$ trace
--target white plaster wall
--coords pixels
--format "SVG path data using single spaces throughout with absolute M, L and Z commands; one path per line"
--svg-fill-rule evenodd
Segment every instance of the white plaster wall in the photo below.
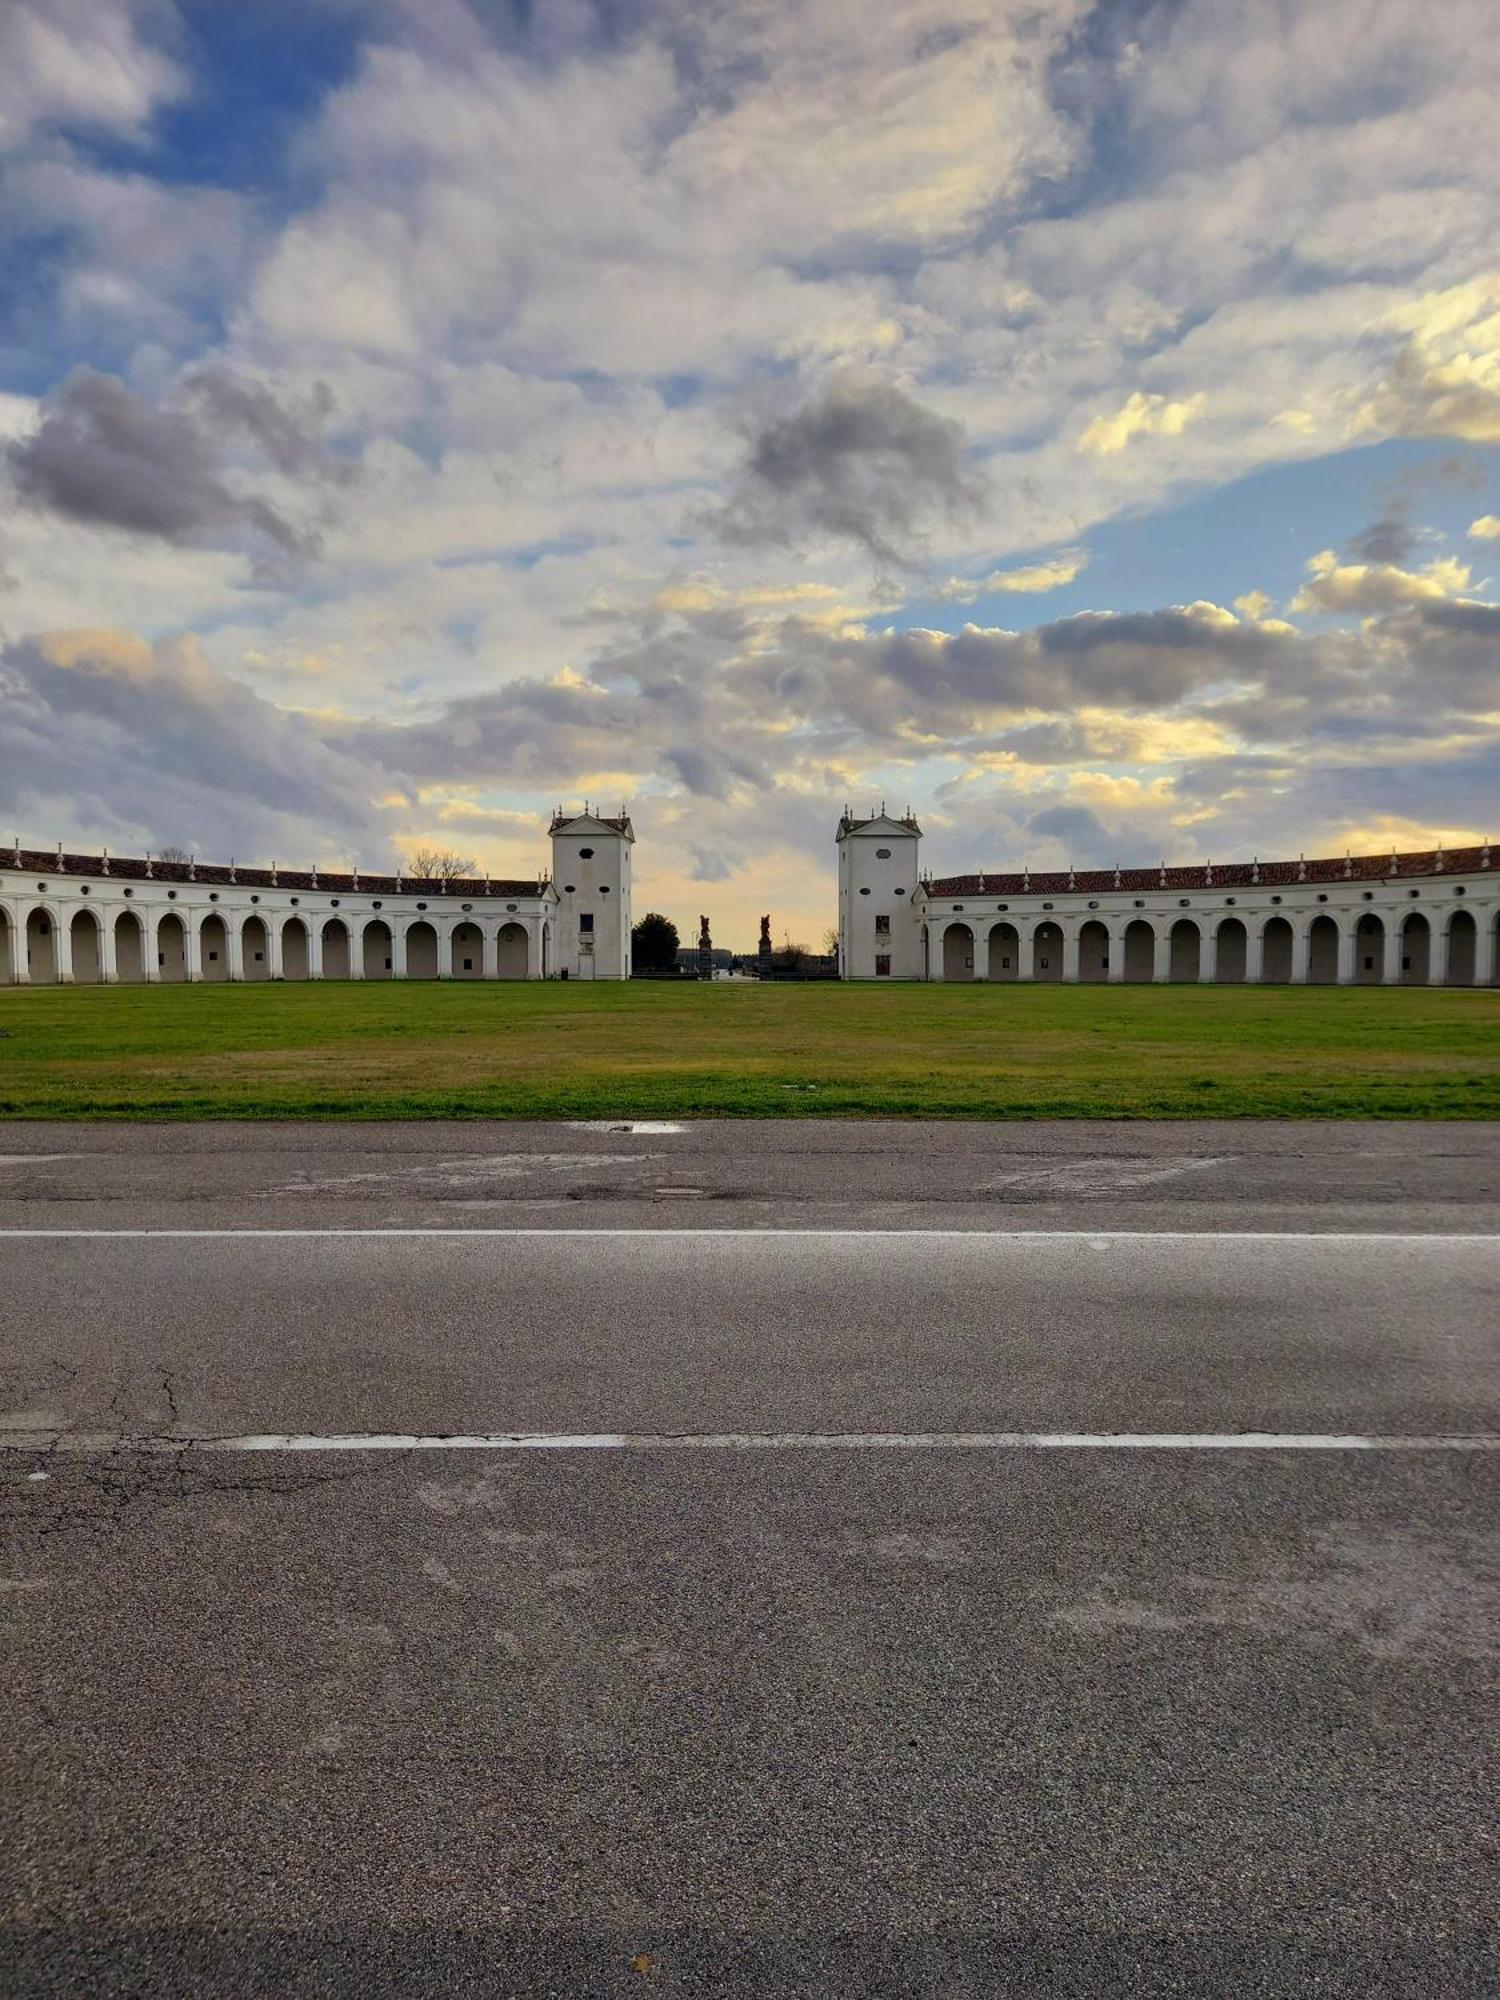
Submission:
M 883 815 L 853 827 L 839 836 L 839 894 L 838 919 L 841 976 L 851 979 L 875 979 L 877 956 L 890 956 L 890 979 L 911 980 L 923 977 L 918 869 L 919 837 L 910 827 Z M 889 936 L 880 933 L 876 924 L 881 916 L 889 919 Z
M 554 970 L 567 970 L 570 978 L 620 979 L 630 977 L 631 841 L 626 835 L 592 816 L 580 816 L 552 832 L 553 884 L 557 913 L 554 928 Z M 593 915 L 593 933 L 585 933 L 579 922 L 583 915 Z

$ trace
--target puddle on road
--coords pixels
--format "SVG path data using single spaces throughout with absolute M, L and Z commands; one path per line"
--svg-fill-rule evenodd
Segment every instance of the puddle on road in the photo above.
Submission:
M 399 1191 L 425 1193 L 467 1192 L 493 1181 L 517 1179 L 531 1173 L 561 1173 L 633 1166 L 649 1160 L 649 1154 L 583 1153 L 511 1153 L 488 1156 L 466 1156 L 387 1169 L 317 1177 L 303 1175 L 258 1191 L 261 1197 L 358 1192 L 386 1193 Z

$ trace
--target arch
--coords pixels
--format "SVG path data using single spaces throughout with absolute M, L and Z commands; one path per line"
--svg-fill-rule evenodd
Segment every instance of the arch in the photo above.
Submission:
M 176 911 L 169 911 L 159 919 L 156 932 L 159 978 L 164 983 L 180 983 L 188 979 L 187 932 L 181 916 Z
M 1173 923 L 1169 938 L 1169 979 L 1174 982 L 1196 982 L 1201 978 L 1202 942 L 1201 933 L 1196 922 L 1187 918 L 1181 918 Z
M 377 919 L 365 924 L 362 936 L 363 974 L 367 980 L 392 978 L 393 958 L 392 935 L 389 927 L 383 920 Z
M 452 935 L 450 973 L 456 979 L 481 979 L 484 975 L 484 939 L 480 928 L 471 922 L 463 922 L 456 926 Z
M 1020 940 L 1016 927 L 1008 922 L 995 925 L 990 930 L 987 948 L 987 969 L 989 980 L 1014 981 L 1020 976 Z
M 975 942 L 972 930 L 967 923 L 959 922 L 947 926 L 943 934 L 943 979 L 948 982 L 965 982 L 973 979 Z
M 1244 923 L 1239 918 L 1228 918 L 1219 923 L 1215 937 L 1214 983 L 1244 983 L 1247 975 L 1247 957 L 1248 939 Z
M 1079 935 L 1079 980 L 1086 983 L 1102 983 L 1108 981 L 1111 943 L 1108 927 L 1101 919 L 1089 919 L 1082 925 Z
M 1268 920 L 1262 929 L 1262 969 L 1261 978 L 1263 983 L 1290 983 L 1292 976 L 1294 952 L 1294 932 L 1287 918 L 1277 916 Z
M 8 985 L 15 980 L 15 964 L 14 925 L 9 913 L 4 906 L 0 906 L 0 985 Z
M 324 979 L 347 979 L 351 977 L 350 932 L 341 918 L 329 918 L 323 925 L 321 934 L 323 975 Z
M 293 917 L 284 921 L 281 931 L 282 957 L 282 975 L 285 980 L 306 981 L 311 973 L 308 929 L 301 918 Z
M 114 922 L 114 942 L 117 981 L 121 983 L 141 983 L 145 980 L 146 966 L 142 924 L 136 912 L 125 910 L 119 912 Z
M 499 931 L 496 943 L 496 976 L 502 979 L 525 979 L 530 975 L 530 943 L 525 927 L 517 922 L 507 922 Z
M 1154 976 L 1155 944 L 1155 930 L 1151 923 L 1143 919 L 1135 919 L 1126 928 L 1124 936 L 1124 954 L 1123 977 L 1128 983 L 1150 983 Z
M 1384 971 L 1385 926 L 1383 920 L 1372 912 L 1365 912 L 1356 925 L 1354 941 L 1355 947 L 1354 983 L 1365 985 L 1382 983 Z
M 1032 964 L 1032 978 L 1043 983 L 1061 981 L 1063 974 L 1064 941 L 1060 926 L 1054 922 L 1044 921 L 1036 925 L 1031 938 Z
M 1473 914 L 1465 909 L 1452 912 L 1448 926 L 1447 984 L 1467 986 L 1474 983 L 1477 958 L 1478 928 Z
M 1339 929 L 1334 919 L 1326 915 L 1319 915 L 1309 926 L 1307 937 L 1308 941 L 1307 984 L 1332 984 L 1338 981 Z
M 411 979 L 435 979 L 439 976 L 438 939 L 435 927 L 424 919 L 408 924 L 405 932 L 406 976 Z
M 55 983 L 58 975 L 55 920 L 52 912 L 45 907 L 35 906 L 29 912 L 25 924 L 26 960 L 31 984 Z
M 199 934 L 200 976 L 206 982 L 225 982 L 230 978 L 229 945 L 228 933 L 224 919 L 217 912 L 206 917 L 201 924 Z
M 100 983 L 103 977 L 102 944 L 99 923 L 93 911 L 80 909 L 74 912 L 69 926 L 72 975 L 74 983 Z
M 259 981 L 269 979 L 271 971 L 269 935 L 266 922 L 258 915 L 246 917 L 241 930 L 241 945 L 244 980 Z
M 1402 925 L 1399 983 L 1410 985 L 1426 985 L 1430 982 L 1431 959 L 1431 927 L 1424 913 L 1410 912 Z

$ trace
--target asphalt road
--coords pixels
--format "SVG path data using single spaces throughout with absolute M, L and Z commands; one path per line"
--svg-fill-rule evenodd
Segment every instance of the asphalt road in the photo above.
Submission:
M 20 1995 L 800 1994 L 804 1995 L 1496 1994 L 1500 1788 L 1500 1132 L 1483 1126 L 755 1126 L 655 1134 L 552 1127 L 0 1127 L 0 1490 L 6 1545 L 0 1734 L 9 1818 L 0 1983 Z M 441 1446 L 440 1433 L 552 1439 L 546 1449 Z M 242 1449 L 287 1434 L 338 1448 Z

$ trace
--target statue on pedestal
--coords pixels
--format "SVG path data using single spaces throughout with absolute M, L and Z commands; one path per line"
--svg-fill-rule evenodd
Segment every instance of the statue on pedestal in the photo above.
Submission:
M 758 977 L 763 980 L 769 980 L 772 976 L 772 950 L 770 917 L 767 913 L 760 918 L 760 934 L 758 948 Z
M 713 950 L 709 926 L 709 918 L 705 915 L 700 915 L 700 928 L 697 951 L 698 975 L 701 980 L 711 980 L 713 976 Z

